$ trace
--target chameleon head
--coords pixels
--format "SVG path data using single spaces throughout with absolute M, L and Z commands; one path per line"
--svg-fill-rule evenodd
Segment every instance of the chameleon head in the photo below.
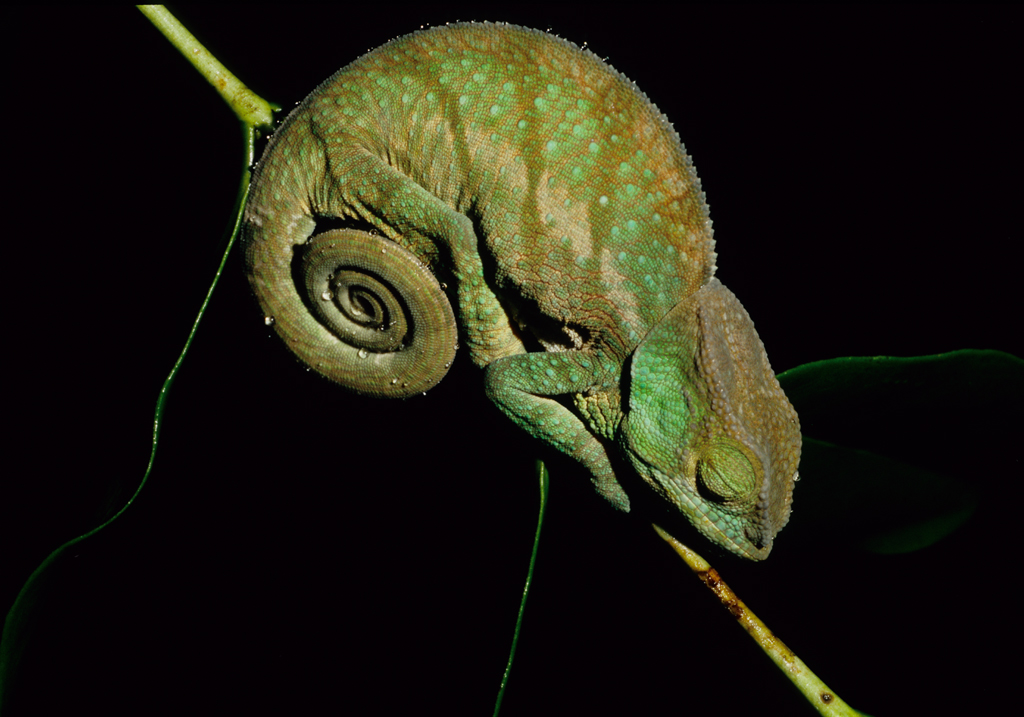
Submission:
M 788 521 L 801 446 L 798 417 L 780 387 L 748 314 L 733 294 L 715 278 L 677 306 L 648 333 L 632 356 L 627 415 L 621 424 L 620 443 L 635 469 L 656 491 L 676 506 L 701 533 L 717 544 L 737 554 L 755 560 L 766 558 L 776 534 Z

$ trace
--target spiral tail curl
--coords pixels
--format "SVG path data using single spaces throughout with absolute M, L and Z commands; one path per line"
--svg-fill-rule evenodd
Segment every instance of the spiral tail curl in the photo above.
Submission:
M 351 229 L 337 229 L 313 236 L 304 244 L 289 248 L 291 262 L 269 262 L 267 242 L 253 236 L 246 249 L 250 280 L 267 320 L 300 360 L 310 368 L 351 391 L 376 397 L 401 398 L 424 392 L 438 383 L 448 371 L 457 349 L 457 329 L 452 307 L 434 275 L 406 248 L 379 235 Z

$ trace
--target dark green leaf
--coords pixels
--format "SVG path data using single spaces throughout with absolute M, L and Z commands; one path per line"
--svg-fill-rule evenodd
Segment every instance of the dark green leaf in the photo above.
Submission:
M 909 358 L 843 358 L 805 364 L 778 377 L 799 414 L 805 439 L 797 504 L 801 519 L 794 521 L 791 534 L 804 533 L 804 540 L 850 543 L 881 553 L 905 552 L 922 548 L 949 534 L 973 513 L 980 495 L 1006 480 L 1005 467 L 1014 451 L 1012 411 L 1024 401 L 1024 361 L 1003 352 L 967 350 L 932 356 Z

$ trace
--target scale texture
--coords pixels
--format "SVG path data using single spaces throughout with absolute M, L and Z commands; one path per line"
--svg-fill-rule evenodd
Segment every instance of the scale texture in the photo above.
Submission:
M 501 410 L 531 434 L 579 460 L 591 472 L 597 490 L 620 509 L 630 509 L 621 471 L 633 471 L 714 543 L 751 559 L 764 559 L 789 515 L 801 444 L 798 417 L 778 385 L 753 324 L 737 298 L 714 277 L 716 257 L 709 214 L 692 164 L 670 123 L 635 85 L 591 53 L 546 33 L 508 25 L 458 24 L 413 33 L 375 49 L 333 75 L 292 112 L 270 142 L 255 174 L 245 215 L 246 268 L 266 321 L 306 365 L 349 390 L 380 397 L 401 397 L 423 392 L 442 379 L 460 344 L 485 372 L 486 393 Z

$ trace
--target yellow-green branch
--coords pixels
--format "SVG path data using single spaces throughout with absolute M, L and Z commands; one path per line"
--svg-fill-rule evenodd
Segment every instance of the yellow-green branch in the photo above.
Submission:
M 162 5 L 137 5 L 139 9 L 192 64 L 218 92 L 242 121 L 254 127 L 271 127 L 273 122 L 271 104 L 253 92 L 228 70 Z
M 829 717 L 868 717 L 849 706 L 829 688 L 740 600 L 707 561 L 654 524 L 655 529 L 664 540 L 669 543 L 706 587 L 710 589 L 720 602 L 794 684 L 821 715 Z

